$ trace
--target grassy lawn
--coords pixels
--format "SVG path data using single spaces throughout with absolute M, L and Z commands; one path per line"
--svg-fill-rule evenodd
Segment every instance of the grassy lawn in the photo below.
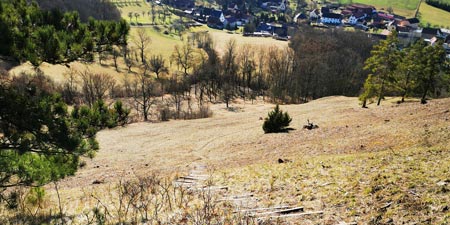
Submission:
M 431 24 L 431 26 L 436 26 L 448 28 L 450 27 L 450 13 L 446 11 L 433 7 L 425 3 L 421 4 L 421 5 L 419 13 L 420 13 L 421 22 L 423 25 L 427 25 L 427 23 Z
M 361 3 L 370 5 L 374 6 L 379 10 L 387 10 L 388 7 L 392 7 L 394 12 L 395 13 L 402 16 L 409 17 L 413 17 L 417 6 L 420 0 L 399 0 L 395 1 L 385 0 L 354 0 L 353 3 Z M 348 3 L 351 1 L 345 0 L 341 2 L 345 2 Z
M 153 27 L 147 27 L 137 28 L 135 27 L 131 29 L 130 37 L 130 41 L 131 45 L 135 45 L 132 42 L 138 29 L 145 29 L 146 33 L 151 37 L 152 41 L 146 53 L 148 57 L 151 55 L 157 54 L 157 55 L 161 54 L 165 59 L 169 60 L 171 54 L 174 49 L 175 45 L 179 45 L 183 44 L 183 43 L 178 36 L 171 34 L 167 35 L 163 34 L 163 30 L 168 30 L 162 26 L 157 28 L 162 30 L 158 31 Z

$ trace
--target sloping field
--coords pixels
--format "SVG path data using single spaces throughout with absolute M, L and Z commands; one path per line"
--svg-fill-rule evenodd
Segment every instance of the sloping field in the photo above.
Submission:
M 424 105 L 414 102 L 399 105 L 391 103 L 386 103 L 379 107 L 371 106 L 371 109 L 361 109 L 356 98 L 338 97 L 329 97 L 301 105 L 283 105 L 282 109 L 288 111 L 293 118 L 292 127 L 297 129 L 288 133 L 274 134 L 264 134 L 261 128 L 262 119 L 273 106 L 268 104 L 234 104 L 233 111 L 226 110 L 223 105 L 213 105 L 214 116 L 211 118 L 187 121 L 174 121 L 159 123 L 136 123 L 123 128 L 101 131 L 98 135 L 100 150 L 95 158 L 87 161 L 87 166 L 79 171 L 77 176 L 64 180 L 63 184 L 67 189 L 90 185 L 95 179 L 103 179 L 107 182 L 114 182 L 130 173 L 145 174 L 154 171 L 169 173 L 182 171 L 193 162 L 200 162 L 218 168 L 238 167 L 263 162 L 274 162 L 279 158 L 352 153 L 371 152 L 389 149 L 397 151 L 421 144 L 425 134 L 431 130 L 450 127 L 449 99 L 431 101 L 430 104 Z M 309 131 L 301 128 L 308 119 L 318 125 L 319 129 Z
M 354 0 L 352 1 L 344 1 L 342 2 L 351 3 L 349 2 L 357 3 L 361 3 L 374 6 L 378 9 L 376 10 L 382 10 L 386 11 L 391 6 L 395 14 L 401 15 L 407 17 L 413 17 L 416 9 L 420 0 L 398 0 L 394 1 L 386 0 Z
M 84 159 L 86 163 L 75 175 L 58 182 L 59 192 L 64 213 L 75 216 L 75 224 L 85 224 L 90 210 L 100 206 L 118 211 L 108 216 L 110 223 L 118 220 L 121 205 L 117 185 L 137 178 L 158 176 L 163 178 L 161 186 L 170 185 L 176 178 L 201 165 L 208 169 L 208 181 L 215 187 L 227 187 L 226 193 L 213 197 L 217 199 L 232 197 L 231 202 L 224 202 L 224 210 L 232 210 L 225 214 L 217 214 L 219 218 L 226 216 L 237 216 L 231 212 L 240 208 L 233 206 L 233 196 L 251 196 L 247 201 L 252 201 L 252 209 L 280 206 L 301 207 L 305 213 L 282 215 L 288 218 L 270 218 L 268 213 L 256 213 L 268 224 L 326 224 L 332 225 L 348 223 L 371 224 L 448 224 L 450 220 L 449 207 L 450 173 L 450 99 L 431 100 L 428 104 L 422 105 L 413 99 L 403 104 L 396 104 L 394 99 L 389 99 L 380 106 L 369 105 L 369 109 L 361 109 L 356 98 L 342 97 L 328 97 L 300 105 L 282 105 L 281 109 L 289 112 L 293 119 L 290 133 L 263 134 L 261 117 L 265 117 L 273 105 L 262 103 L 234 102 L 228 111 L 223 104 L 212 105 L 213 117 L 205 119 L 156 123 L 138 123 L 115 129 L 98 132 L 100 150 L 94 159 Z M 182 223 L 184 213 L 195 213 L 197 201 L 190 193 L 186 197 L 194 209 L 180 206 L 182 211 L 165 211 L 178 218 L 173 224 Z M 53 185 L 47 185 L 48 201 L 46 210 L 57 211 L 58 200 Z M 318 129 L 309 130 L 301 129 L 308 119 L 318 125 Z M 174 189 L 174 199 L 180 199 L 181 189 Z
M 428 23 L 432 25 L 436 25 L 440 27 L 444 27 L 449 28 L 450 26 L 450 13 L 446 11 L 429 5 L 424 2 L 421 5 L 420 9 L 421 23 L 425 25 Z

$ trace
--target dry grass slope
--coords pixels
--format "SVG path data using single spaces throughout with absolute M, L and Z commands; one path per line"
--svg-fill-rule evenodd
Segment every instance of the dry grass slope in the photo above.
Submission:
M 98 135 L 100 150 L 94 159 L 86 161 L 86 165 L 73 177 L 67 178 L 59 183 L 65 214 L 78 215 L 100 203 L 91 196 L 96 196 L 104 202 L 117 205 L 115 187 L 118 183 L 157 173 L 169 183 L 177 176 L 186 172 L 197 163 L 213 168 L 211 184 L 229 187 L 228 196 L 250 193 L 255 196 L 257 207 L 268 207 L 280 205 L 304 206 L 306 212 L 323 211 L 323 215 L 313 215 L 281 220 L 282 224 L 337 224 L 343 221 L 361 224 L 397 224 L 415 222 L 422 224 L 449 224 L 450 181 L 448 177 L 450 170 L 450 99 L 433 100 L 423 106 L 413 99 L 403 104 L 396 104 L 394 98 L 384 102 L 382 106 L 369 105 L 369 109 L 361 109 L 356 98 L 342 97 L 328 97 L 300 105 L 282 105 L 281 109 L 288 112 L 293 118 L 292 127 L 296 129 L 288 133 L 263 134 L 261 117 L 265 117 L 273 105 L 264 103 L 234 102 L 230 111 L 222 104 L 211 105 L 214 114 L 213 118 L 185 121 L 172 121 L 160 123 L 136 123 L 123 128 L 101 131 Z M 319 129 L 309 130 L 301 129 L 307 119 L 319 125 Z M 57 206 L 53 186 L 48 186 L 51 205 Z M 289 163 L 278 164 L 278 158 L 288 159 Z M 224 212 L 231 209 L 225 201 Z M 175 189 L 176 196 L 181 194 L 180 189 Z M 226 217 L 232 214 L 217 214 Z M 278 222 L 269 219 L 269 224 Z M 199 200 L 190 200 L 194 204 Z M 103 184 L 92 184 L 97 181 Z

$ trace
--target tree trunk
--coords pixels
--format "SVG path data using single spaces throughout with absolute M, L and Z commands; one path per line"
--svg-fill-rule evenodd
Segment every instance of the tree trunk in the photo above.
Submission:
M 367 108 L 366 104 L 367 102 L 367 101 L 365 98 L 362 103 L 362 108 Z
M 384 87 L 384 78 L 381 85 L 380 92 L 378 98 L 377 105 L 378 107 L 381 103 L 381 101 L 383 97 Z
M 428 88 L 425 88 L 425 90 L 421 99 L 421 104 L 426 104 L 427 102 L 426 98 L 428 90 Z

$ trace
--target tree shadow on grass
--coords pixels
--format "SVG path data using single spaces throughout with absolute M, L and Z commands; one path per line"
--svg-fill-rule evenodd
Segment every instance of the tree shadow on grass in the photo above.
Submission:
M 266 134 L 273 133 L 289 133 L 289 132 L 297 129 L 294 128 L 285 128 L 278 131 L 270 132 L 269 132 Z

